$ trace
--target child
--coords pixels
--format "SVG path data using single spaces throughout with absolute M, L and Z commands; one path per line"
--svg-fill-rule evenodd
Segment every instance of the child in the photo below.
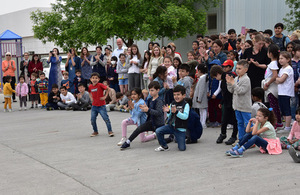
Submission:
M 251 117 L 251 103 L 252 105 L 251 96 L 251 85 L 249 77 L 248 77 L 246 71 L 247 73 L 249 65 L 247 61 L 248 60 L 240 60 L 237 64 L 236 71 L 238 76 L 234 78 L 230 75 L 226 75 L 227 88 L 229 92 L 233 94 L 233 108 L 235 111 L 238 127 L 238 137 L 240 141 L 244 136 L 246 127 Z
M 105 122 L 107 127 L 109 137 L 113 137 L 115 135 L 114 134 L 111 127 L 111 123 L 108 115 L 107 114 L 105 103 L 105 100 L 109 94 L 110 88 L 106 86 L 101 83 L 99 83 L 100 79 L 100 75 L 97 73 L 92 73 L 91 78 L 91 83 L 92 83 L 89 87 L 88 91 L 92 102 L 91 117 L 91 122 L 93 127 L 93 131 L 95 131 L 91 134 L 91 138 L 98 135 L 98 130 L 96 120 L 99 112 L 101 116 Z M 105 91 L 107 95 L 103 96 L 103 94 Z
M 229 60 L 233 61 L 234 67 L 233 65 L 232 71 L 235 72 L 237 63 L 237 60 L 236 60 L 238 57 L 238 53 L 236 51 L 232 50 L 231 49 L 227 55 L 227 60 Z
M 291 116 L 290 101 L 291 97 L 294 97 L 294 74 L 293 69 L 290 65 L 291 61 L 291 57 L 290 53 L 284 51 L 280 53 L 279 62 L 282 66 L 276 79 L 276 83 L 278 84 L 278 94 L 279 106 L 286 123 L 285 124 L 285 128 L 282 130 L 280 130 L 276 133 L 280 133 L 289 132 L 291 129 L 290 125 L 291 121 Z
M 71 105 L 76 103 L 76 100 L 72 93 L 68 92 L 66 86 L 61 86 L 60 89 L 60 101 L 56 104 L 60 107 L 59 108 L 67 110 L 71 110 L 72 109 Z
M 198 72 L 197 73 L 198 77 L 198 81 L 195 88 L 194 93 L 193 100 L 192 98 L 193 104 L 192 102 L 193 107 L 198 114 L 199 114 L 201 123 L 203 128 L 207 128 L 206 124 L 207 112 L 208 103 L 207 96 L 208 79 L 207 70 L 207 66 L 204 64 L 199 64 L 197 68 Z
M 143 98 L 146 104 L 148 102 L 148 98 L 149 94 L 148 90 L 144 89 L 142 90 Z M 147 86 L 147 88 L 148 88 L 148 87 Z
M 69 73 L 66 71 L 64 71 L 63 74 L 63 80 L 61 82 L 61 86 L 65 86 L 68 92 L 72 93 L 72 95 L 75 91 L 74 90 L 73 83 L 69 78 Z
M 60 92 L 58 88 L 58 85 L 57 84 L 53 84 L 52 87 L 51 91 L 49 95 L 48 102 L 46 105 L 46 107 L 48 111 L 53 110 L 58 110 L 59 107 L 58 107 L 57 103 L 61 100 L 60 97 Z
M 40 97 L 42 107 L 41 107 L 42 109 L 46 108 L 46 105 L 48 101 L 48 81 L 45 77 L 45 73 L 44 72 L 40 72 L 40 81 L 38 81 L 38 85 Z
M 120 92 L 123 94 L 125 94 L 128 90 L 128 72 L 129 64 L 126 63 L 126 55 L 122 53 L 119 56 L 119 61 L 117 63 L 117 69 L 119 84 L 120 88 Z
M 210 74 L 212 78 L 216 78 L 217 80 L 221 81 L 222 99 L 222 100 L 218 106 L 223 109 L 223 113 L 221 129 L 221 133 L 218 138 L 217 137 L 216 143 L 222 143 L 223 141 L 227 136 L 227 128 L 228 124 L 233 124 L 233 131 L 231 136 L 225 143 L 226 145 L 230 145 L 234 143 L 236 141 L 237 137 L 238 130 L 236 116 L 235 117 L 235 112 L 232 106 L 232 101 L 233 95 L 232 93 L 228 91 L 227 86 L 226 79 L 226 75 L 232 76 L 234 77 L 236 76 L 232 70 L 234 66 L 232 60 L 226 60 L 223 64 L 223 70 L 220 66 L 216 65 L 211 67 Z
M 296 152 L 294 148 L 292 147 L 289 148 L 289 153 L 292 158 L 293 159 L 295 163 L 300 163 L 300 154 Z
M 34 102 L 35 104 L 35 108 L 39 108 L 38 107 L 39 94 L 38 91 L 37 79 L 37 75 L 36 73 L 32 73 L 31 76 L 31 80 L 29 86 L 29 98 L 32 103 L 31 109 L 33 109 L 34 107 Z
M 164 125 L 164 114 L 163 109 L 162 109 L 164 104 L 162 100 L 159 97 L 160 84 L 156 81 L 152 81 L 149 85 L 148 87 L 149 89 L 149 93 L 151 97 L 148 101 L 147 104 L 141 105 L 139 106 L 142 111 L 143 112 L 147 114 L 147 120 L 144 124 L 139 126 L 130 136 L 124 143 L 120 148 L 122 150 L 127 148 L 130 147 L 130 143 L 141 133 L 148 131 L 154 131 L 158 128 Z M 155 138 L 155 134 L 150 134 L 152 135 L 148 135 L 147 140 L 153 139 Z
M 73 109 L 73 111 L 79 110 L 82 111 L 86 111 L 91 108 L 91 104 L 92 104 L 90 99 L 89 94 L 86 90 L 85 92 L 85 86 L 83 84 L 79 84 L 78 87 L 78 89 L 80 93 L 76 94 L 77 99 L 76 103 L 74 103 L 70 105 Z
M 173 102 L 174 101 L 173 94 L 173 88 L 174 88 L 172 80 L 173 77 L 177 77 L 175 70 L 175 69 L 172 65 L 172 58 L 168 56 L 166 56 L 163 61 L 164 63 L 164 65 L 167 69 L 167 76 L 166 81 L 169 87 L 165 94 L 165 104 L 169 104 Z M 177 78 L 176 79 L 177 81 Z
M 140 88 L 134 88 L 131 92 L 131 97 L 132 99 L 133 100 L 128 102 L 128 106 L 130 111 L 131 117 L 122 121 L 122 126 L 121 124 L 122 130 L 122 137 L 121 141 L 116 145 L 120 146 L 124 144 L 124 143 L 127 139 L 127 126 L 130 125 L 135 125 L 138 127 L 146 122 L 147 118 L 147 117 L 146 113 L 141 111 L 140 105 L 145 105 L 145 101 L 142 98 L 142 92 Z M 144 132 L 140 134 L 142 143 L 143 142 L 147 140 L 144 140 L 145 134 Z
M 117 92 L 121 91 L 119 90 L 118 79 L 118 73 L 116 72 L 116 68 L 117 62 L 118 60 L 116 56 L 113 56 L 111 59 L 111 63 L 107 71 L 107 76 L 109 83 L 109 87 L 113 89 Z
M 292 99 L 291 97 L 291 111 L 292 119 L 295 119 L 295 115 L 299 100 L 298 95 L 298 87 L 297 80 L 299 79 L 300 67 L 300 44 L 295 44 L 293 48 L 293 51 L 291 52 L 293 57 L 291 61 L 291 64 L 294 71 L 294 75 L 295 91 L 295 95 Z
M 73 81 L 73 83 L 75 90 L 75 94 L 78 94 L 79 93 L 78 86 L 79 84 L 84 83 L 83 77 L 81 75 L 81 71 L 82 70 L 78 69 L 75 71 L 76 76 Z
M 113 111 L 113 110 L 116 105 L 117 101 L 116 95 L 116 91 L 114 89 L 110 88 L 109 93 L 106 99 L 105 98 L 107 112 L 112 111 Z M 108 88 L 108 83 L 107 81 L 103 81 L 103 85 L 107 86 Z
M 235 157 L 243 157 L 244 151 L 250 148 L 254 144 L 260 147 L 260 152 L 264 153 L 268 152 L 270 154 L 281 154 L 282 151 L 279 138 L 276 137 L 276 133 L 273 125 L 277 124 L 276 123 L 276 119 L 271 107 L 270 109 L 264 108 L 260 108 L 257 113 L 256 117 L 249 120 L 246 130 L 246 134 L 239 141 L 236 146 L 226 152 L 226 154 Z M 253 127 L 250 126 L 254 123 Z
M 24 109 L 26 112 L 27 108 L 27 100 L 28 90 L 28 86 L 25 82 L 25 78 L 22 74 L 19 78 L 19 83 L 17 85 L 16 91 L 16 95 L 19 96 L 20 106 L 19 110 L 21 111 L 22 109 L 23 103 L 24 105 Z
M 157 129 L 156 132 L 157 138 L 160 145 L 159 147 L 154 150 L 157 151 L 165 151 L 169 150 L 168 146 L 164 138 L 165 133 L 166 134 L 174 134 L 178 144 L 178 148 L 181 152 L 186 150 L 186 145 L 185 141 L 186 135 L 186 130 L 188 126 L 188 120 L 190 108 L 189 104 L 187 104 L 184 100 L 184 99 L 186 95 L 186 91 L 184 87 L 179 85 L 174 88 L 173 92 L 175 101 L 170 105 L 170 107 L 167 105 L 163 107 L 164 112 L 167 112 L 168 118 L 168 124 Z
M 139 49 L 137 45 L 136 44 L 132 44 L 131 47 L 131 53 L 128 57 L 126 61 L 127 64 L 129 64 L 128 73 L 129 90 L 133 90 L 132 89 L 137 87 L 140 88 L 141 86 L 140 82 L 141 80 L 140 75 L 141 77 L 140 68 L 141 66 L 142 68 L 142 57 L 139 51 Z
M 190 71 L 190 66 L 187 64 L 181 64 L 178 69 L 179 69 L 179 76 L 180 78 L 177 83 L 177 80 L 174 76 L 172 79 L 174 86 L 180 85 L 184 87 L 185 87 L 186 91 L 186 97 L 188 98 L 190 97 L 190 93 L 191 87 L 193 83 L 193 79 L 192 78 L 188 76 Z
M 298 150 L 300 150 L 300 109 L 299 107 L 296 111 L 296 117 L 295 115 L 296 120 L 293 124 L 292 127 L 291 132 L 290 132 L 288 137 L 284 136 L 283 136 L 280 138 L 282 149 L 287 149 L 291 147 L 291 146 Z
M 129 97 L 128 99 L 127 94 L 125 95 L 120 92 L 117 92 L 116 94 L 117 104 L 114 109 L 115 110 L 121 111 L 124 110 L 124 109 L 128 103 Z M 130 97 L 130 94 L 129 95 Z
M 5 76 L 4 82 L 5 82 L 3 89 L 4 99 L 5 100 L 4 107 L 4 112 L 12 112 L 12 108 L 11 103 L 12 93 L 16 93 L 16 91 L 12 89 L 11 84 L 10 84 L 12 81 L 12 77 L 10 76 Z M 7 111 L 7 103 L 9 108 Z
M 160 84 L 159 97 L 160 99 L 164 101 L 165 99 L 165 95 L 166 89 L 170 88 L 169 87 L 166 81 L 167 75 L 168 71 L 167 73 L 167 68 L 164 66 L 158 66 L 153 76 L 154 80 L 152 81 L 156 81 Z
M 275 127 L 275 128 L 284 126 L 282 124 L 280 111 L 278 101 L 278 87 L 275 81 L 278 75 L 279 66 L 278 63 L 280 51 L 279 52 L 279 47 L 275 44 L 270 44 L 268 48 L 268 56 L 271 60 L 271 62 L 267 67 L 265 74 L 264 80 L 262 82 L 262 87 L 264 90 L 265 98 L 265 102 L 269 102 L 270 107 L 274 109 L 273 110 L 275 114 L 277 119 L 277 123 Z
M 263 89 L 259 87 L 256 87 L 252 89 L 251 93 L 252 101 L 254 102 L 252 106 L 251 117 L 252 118 L 254 118 L 255 117 L 258 110 L 258 109 L 263 108 L 267 108 L 263 103 L 264 95 L 264 91 Z
M 145 50 L 143 64 L 142 63 L 142 68 L 140 70 L 141 73 L 143 73 L 143 79 L 142 88 L 147 89 L 148 91 L 149 77 L 147 73 L 148 73 L 148 66 L 150 61 L 151 51 L 153 50 L 147 50 L 146 52 Z

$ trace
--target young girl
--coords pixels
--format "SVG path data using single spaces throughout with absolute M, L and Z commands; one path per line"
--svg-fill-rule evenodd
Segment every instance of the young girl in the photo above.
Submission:
M 153 75 L 155 72 L 158 66 L 162 65 L 163 63 L 163 56 L 161 55 L 161 51 L 159 46 L 155 46 L 154 45 L 153 50 L 150 60 L 148 67 L 148 72 L 149 80 L 152 81 L 153 79 Z
M 128 102 L 128 107 L 130 111 L 131 117 L 122 121 L 122 137 L 121 141 L 116 145 L 120 146 L 124 144 L 123 143 L 127 140 L 127 126 L 132 125 L 136 125 L 137 127 L 145 123 L 147 119 L 147 116 L 145 112 L 142 112 L 141 108 L 138 106 L 146 104 L 145 103 L 144 99 L 143 101 L 143 96 L 142 92 L 140 88 L 134 88 L 131 92 L 131 99 L 133 100 Z M 141 133 L 140 135 L 142 143 L 143 142 L 150 140 L 145 138 L 145 133 Z M 155 138 L 152 135 L 151 139 Z
M 19 83 L 17 84 L 16 93 L 16 94 L 19 98 L 20 103 L 20 107 L 19 109 L 21 112 L 23 104 L 24 104 L 24 110 L 27 110 L 27 100 L 28 90 L 28 86 L 25 82 L 25 78 L 22 74 L 19 78 Z
M 284 136 L 283 136 L 280 138 L 282 149 L 287 149 L 291 147 L 291 146 L 298 150 L 300 150 L 300 109 L 299 107 L 296 111 L 296 122 L 295 120 L 292 126 L 291 132 L 290 132 L 288 137 Z
M 227 54 L 227 59 L 232 60 L 234 64 L 234 66 L 232 70 L 234 72 L 236 72 L 236 67 L 237 63 L 238 53 L 236 51 L 232 50 Z
M 167 68 L 164 66 L 160 66 L 158 67 L 157 67 L 156 71 L 153 76 L 154 80 L 152 81 L 158 81 L 160 85 L 160 90 L 158 94 L 160 99 L 164 101 L 166 89 L 169 89 L 169 87 L 167 83 L 166 84 L 166 80 L 168 73 Z
M 278 85 L 278 97 L 280 109 L 286 123 L 284 129 L 277 132 L 278 133 L 289 132 L 291 129 L 290 125 L 291 121 L 291 116 L 290 101 L 291 97 L 294 97 L 294 73 L 292 68 L 290 64 L 291 64 L 291 54 L 285 51 L 284 51 L 280 53 L 279 62 L 280 63 L 282 67 L 279 72 L 277 79 L 276 77 L 276 82 Z
M 173 66 L 174 66 L 177 77 L 177 82 L 180 78 L 179 77 L 178 67 L 179 69 L 179 67 L 182 63 L 180 59 L 181 58 L 175 57 L 173 60 Z
M 138 46 L 135 44 L 134 43 L 131 47 L 131 53 L 129 58 L 126 59 L 129 61 L 125 62 L 129 64 L 128 75 L 129 86 L 129 90 L 131 90 L 134 88 L 139 88 L 141 87 L 140 82 L 140 69 L 139 69 L 142 65 L 142 60 L 141 55 L 139 51 Z
M 3 88 L 3 92 L 5 101 L 4 106 L 4 112 L 8 112 L 6 111 L 12 112 L 12 108 L 11 103 L 12 93 L 15 93 L 16 91 L 12 89 L 11 85 L 12 79 L 12 77 L 10 76 L 5 76 L 4 79 L 5 77 L 4 81 L 5 83 Z M 9 107 L 8 111 L 7 109 L 7 103 Z
M 256 118 L 250 119 L 246 128 L 246 133 L 240 141 L 236 145 L 236 146 L 226 152 L 226 154 L 235 157 L 243 157 L 244 151 L 250 148 L 254 144 L 260 147 L 260 152 L 264 153 L 268 152 L 270 154 L 281 154 L 282 151 L 279 138 L 276 137 L 276 133 L 273 125 L 277 124 L 276 123 L 276 119 L 271 107 L 268 109 L 266 108 L 260 108 L 257 112 Z M 252 123 L 255 124 L 251 127 Z
M 199 112 L 200 117 L 200 121 L 202 125 L 203 128 L 207 128 L 206 126 L 207 110 L 208 106 L 207 93 L 208 82 L 207 67 L 205 64 L 199 64 L 197 68 L 198 72 L 197 71 L 198 81 L 195 88 L 193 98 L 193 107 L 198 114 Z
M 171 57 L 167 56 L 164 59 L 164 65 L 167 69 L 167 76 L 166 81 L 169 88 L 166 92 L 165 97 L 165 104 L 171 105 L 170 104 L 174 101 L 173 92 L 173 87 L 174 89 L 173 83 L 172 81 L 173 77 L 177 77 L 176 71 L 174 67 L 172 65 L 172 61 Z
M 126 58 L 125 54 L 121 53 L 119 56 L 119 61 L 117 63 L 117 70 L 116 70 L 118 74 L 118 79 L 119 81 L 120 91 L 123 95 L 124 94 L 128 91 L 128 72 L 129 64 L 126 64 Z
M 115 56 L 112 57 L 110 62 L 111 62 L 110 66 L 107 71 L 107 76 L 109 83 L 109 87 L 114 89 L 117 93 L 118 92 L 120 91 L 118 83 L 118 73 L 117 75 L 116 69 L 118 58 Z
M 38 91 L 37 79 L 37 75 L 36 73 L 32 73 L 31 76 L 31 80 L 29 86 L 29 99 L 32 103 L 31 109 L 33 109 L 34 107 L 34 102 L 35 104 L 35 108 L 39 108 L 38 107 L 39 94 Z
M 149 77 L 147 73 L 148 73 L 148 67 L 150 60 L 150 58 L 151 54 L 149 50 L 147 50 L 146 52 L 145 50 L 143 64 L 142 63 L 142 68 L 140 70 L 141 73 L 143 73 L 143 79 L 142 88 L 147 89 L 148 91 Z
M 268 56 L 271 60 L 271 62 L 267 67 L 265 74 L 264 80 L 262 82 L 262 87 L 265 91 L 265 102 L 269 102 L 270 103 L 270 107 L 274 109 L 273 110 L 275 114 L 277 119 L 277 123 L 275 128 L 284 126 L 282 124 L 278 101 L 278 87 L 276 83 L 274 82 L 276 79 L 278 75 L 279 66 L 278 65 L 278 61 L 280 52 L 279 48 L 277 44 L 270 44 L 268 48 Z

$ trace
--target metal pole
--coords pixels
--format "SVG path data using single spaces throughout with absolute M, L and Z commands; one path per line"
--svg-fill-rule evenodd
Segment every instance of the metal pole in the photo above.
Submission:
M 16 82 L 18 80 L 19 74 L 19 63 L 17 53 L 18 55 L 17 51 L 18 41 L 17 39 L 15 40 L 16 44 L 15 42 L 16 48 L 16 63 L 17 71 Z
M 0 60 L 1 68 L 2 66 L 2 44 L 0 39 Z M 0 86 L 2 90 L 3 88 L 3 84 L 4 86 L 3 81 L 3 75 L 2 68 L 1 69 L 1 86 Z

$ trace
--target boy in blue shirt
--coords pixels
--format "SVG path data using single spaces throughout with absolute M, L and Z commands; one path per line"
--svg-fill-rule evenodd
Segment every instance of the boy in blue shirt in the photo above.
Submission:
M 175 137 L 177 141 L 179 150 L 181 151 L 185 151 L 186 149 L 186 145 L 185 141 L 186 135 L 186 130 L 188 126 L 188 120 L 190 108 L 189 104 L 188 104 L 183 100 L 186 96 L 186 92 L 185 87 L 181 86 L 182 85 L 178 85 L 174 88 L 173 92 L 174 98 L 175 101 L 171 103 L 170 108 L 168 105 L 163 107 L 164 112 L 167 112 L 168 122 L 167 121 L 168 124 L 157 129 L 156 131 L 156 135 L 160 145 L 159 147 L 154 150 L 157 151 L 165 151 L 169 150 L 169 149 L 165 140 L 164 137 L 165 134 L 174 134 Z
M 61 86 L 65 86 L 68 92 L 72 93 L 73 95 L 75 91 L 74 90 L 73 83 L 69 78 L 69 73 L 66 71 L 64 71 L 63 74 L 63 78 L 64 78 L 61 82 Z

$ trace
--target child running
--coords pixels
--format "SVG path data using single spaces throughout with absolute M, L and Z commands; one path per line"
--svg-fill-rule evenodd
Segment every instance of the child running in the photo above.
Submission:
M 147 118 L 147 117 L 146 113 L 141 111 L 140 105 L 144 105 L 145 103 L 144 99 L 143 101 L 143 96 L 142 92 L 140 88 L 133 88 L 135 89 L 131 90 L 131 99 L 133 100 L 128 102 L 128 107 L 130 111 L 131 117 L 123 120 L 122 123 L 122 137 L 121 141 L 116 145 L 120 146 L 124 144 L 124 143 L 127 139 L 127 126 L 132 125 L 136 125 L 137 127 L 144 124 L 146 122 Z M 140 133 L 142 142 L 145 140 L 143 140 L 144 136 L 144 133 Z
M 263 153 L 276 154 L 281 154 L 282 151 L 279 138 L 276 137 L 276 133 L 274 127 L 276 123 L 276 118 L 272 108 L 266 109 L 268 108 L 260 108 L 257 113 L 256 117 L 249 120 L 246 130 L 246 134 L 239 141 L 236 146 L 226 152 L 226 154 L 235 157 L 243 157 L 243 153 L 248 149 L 254 144 L 260 147 L 260 151 Z M 251 128 L 252 123 L 255 124 Z

